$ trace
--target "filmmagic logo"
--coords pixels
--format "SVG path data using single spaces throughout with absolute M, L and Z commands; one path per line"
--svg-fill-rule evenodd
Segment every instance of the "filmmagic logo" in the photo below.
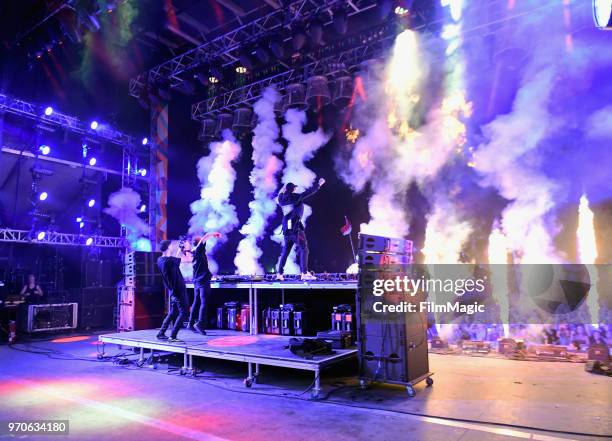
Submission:
M 375 302 L 373 305 L 374 312 L 379 313 L 412 313 L 416 312 L 439 313 L 447 313 L 451 312 L 472 315 L 472 314 L 485 312 L 485 305 L 475 302 L 468 304 L 462 304 L 458 302 L 447 302 L 444 304 L 437 304 L 433 302 L 426 302 L 412 303 L 403 301 L 397 304 L 385 304 L 382 302 Z

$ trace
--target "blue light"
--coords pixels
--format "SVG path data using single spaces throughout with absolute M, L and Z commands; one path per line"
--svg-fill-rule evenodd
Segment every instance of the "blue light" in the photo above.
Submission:
M 85 224 L 82 220 L 79 224 L 79 228 L 82 228 L 80 229 L 84 228 Z
M 147 173 L 147 170 L 145 169 L 141 169 L 140 168 L 139 173 L 142 177 L 145 177 Z
M 47 117 L 48 116 L 52 115 L 53 111 L 53 108 L 50 106 L 49 106 L 45 108 L 44 113 Z
M 50 153 L 50 148 L 48 145 L 44 145 L 39 146 L 39 150 L 42 154 L 46 156 L 47 155 Z
M 88 246 L 92 245 L 93 241 L 93 238 L 92 237 L 88 237 L 86 240 L 85 244 Z
M 145 136 L 142 140 L 142 145 L 147 145 L 148 143 L 148 138 L 146 137 Z
M 146 210 L 146 204 L 143 204 L 140 206 L 140 210 L 139 208 L 140 213 L 144 213 Z
M 82 216 L 81 218 L 80 216 L 76 218 L 76 222 L 81 223 L 83 219 L 82 220 Z
M 48 193 L 43 191 L 43 192 L 40 193 L 39 198 L 40 201 L 45 201 L 48 197 Z
M 95 166 L 97 162 L 96 158 L 95 157 L 91 157 L 93 158 L 90 158 L 89 163 L 90 166 Z
M 85 158 L 87 157 L 88 147 L 87 143 L 83 143 L 82 146 L 82 154 L 83 158 Z
M 46 234 L 44 231 L 40 231 L 39 233 L 38 231 L 37 238 L 39 241 L 44 239 Z
M 94 200 L 96 199 L 90 199 L 88 202 L 88 207 L 90 207 L 90 208 L 94 206 L 96 201 Z
M 94 121 L 91 122 L 90 127 L 92 130 L 96 130 L 98 127 L 98 122 L 94 120 Z

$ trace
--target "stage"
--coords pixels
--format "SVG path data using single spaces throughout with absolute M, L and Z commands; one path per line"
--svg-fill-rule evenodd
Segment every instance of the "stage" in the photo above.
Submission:
M 322 356 L 316 356 L 311 360 L 305 359 L 291 353 L 287 347 L 291 337 L 278 335 L 250 335 L 243 332 L 227 330 L 208 330 L 206 336 L 186 330 L 179 332 L 179 338 L 184 341 L 180 343 L 172 343 L 156 339 L 157 329 L 99 335 L 99 341 L 103 344 L 113 344 L 123 347 L 140 348 L 140 361 L 144 361 L 146 350 L 152 351 L 164 351 L 183 355 L 184 363 L 180 373 L 196 376 L 193 357 L 199 357 L 244 362 L 248 364 L 248 375 L 245 379 L 245 385 L 250 388 L 253 382 L 258 382 L 260 375 L 260 365 L 274 366 L 309 371 L 314 373 L 312 397 L 317 398 L 320 391 L 320 375 L 322 370 L 334 364 L 356 357 L 357 349 L 335 350 L 334 354 Z

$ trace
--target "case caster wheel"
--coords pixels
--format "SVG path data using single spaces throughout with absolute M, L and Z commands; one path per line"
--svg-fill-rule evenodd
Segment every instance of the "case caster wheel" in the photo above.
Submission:
M 427 386 L 432 386 L 434 384 L 434 380 L 430 377 L 428 377 L 427 376 L 426 381 Z
M 417 394 L 416 393 L 413 386 L 412 385 L 408 385 L 407 384 L 406 389 L 408 396 L 412 398 L 413 397 Z
M 253 383 L 253 379 L 251 378 L 247 378 L 243 380 L 245 387 L 250 388 L 251 388 Z

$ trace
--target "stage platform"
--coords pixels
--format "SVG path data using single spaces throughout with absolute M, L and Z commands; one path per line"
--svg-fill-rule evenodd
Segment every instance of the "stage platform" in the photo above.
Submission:
M 140 361 L 145 361 L 145 350 L 170 352 L 184 355 L 182 374 L 196 375 L 196 371 L 193 366 L 193 357 L 201 357 L 244 362 L 248 364 L 248 375 L 244 382 L 247 387 L 251 387 L 254 382 L 258 382 L 260 372 L 259 365 L 265 365 L 310 371 L 314 373 L 314 385 L 311 396 L 317 398 L 320 391 L 320 375 L 322 370 L 331 365 L 357 356 L 357 349 L 335 350 L 334 354 L 315 357 L 309 360 L 296 356 L 287 349 L 291 337 L 276 335 L 252 335 L 242 332 L 227 330 L 207 330 L 206 336 L 182 329 L 178 337 L 184 341 L 179 343 L 156 340 L 157 329 L 126 332 L 100 335 L 97 339 L 104 344 L 111 344 L 140 349 Z
M 336 281 L 328 281 L 324 280 L 310 281 L 291 280 L 283 281 L 268 281 L 264 280 L 258 281 L 251 281 L 221 282 L 212 280 L 211 287 L 214 289 L 248 289 L 249 297 L 249 304 L 251 313 L 250 322 L 254 325 L 250 327 L 250 334 L 254 335 L 258 334 L 259 325 L 258 300 L 260 290 L 281 290 L 281 303 L 285 304 L 284 295 L 284 290 L 310 290 L 314 291 L 337 290 L 343 290 L 356 293 L 358 289 L 358 283 L 356 280 Z M 187 283 L 187 288 L 193 288 L 193 283 Z

